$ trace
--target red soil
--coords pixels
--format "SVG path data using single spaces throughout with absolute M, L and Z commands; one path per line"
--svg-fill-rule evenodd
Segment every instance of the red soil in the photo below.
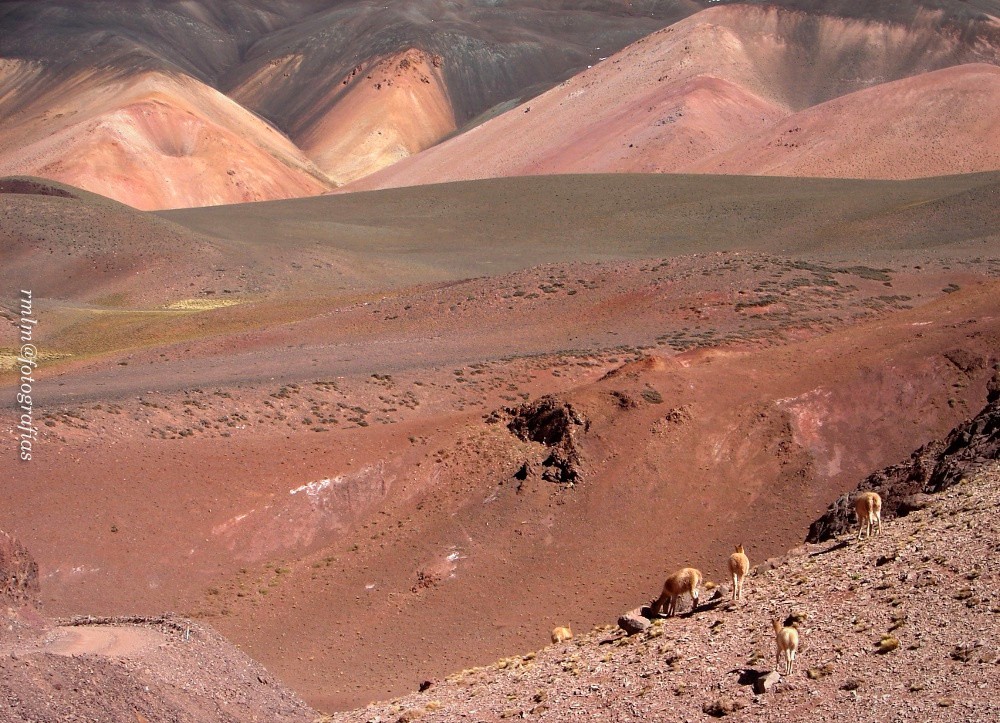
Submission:
M 39 405 L 47 410 L 37 458 L 12 487 L 0 523 L 27 541 L 39 557 L 46 606 L 55 613 L 156 613 L 168 607 L 206 618 L 319 707 L 342 707 L 412 689 L 422 680 L 542 644 L 554 623 L 586 628 L 655 593 L 665 571 L 696 559 L 709 575 L 719 576 L 735 539 L 769 557 L 793 545 L 828 502 L 873 468 L 895 461 L 918 444 L 949 429 L 982 395 L 990 359 L 1000 341 L 995 283 L 962 278 L 964 289 L 918 309 L 867 308 L 884 283 L 865 271 L 833 273 L 841 286 L 858 286 L 835 303 L 792 279 L 809 271 L 788 267 L 789 296 L 783 309 L 735 305 L 756 272 L 770 279 L 766 258 L 719 257 L 599 267 L 548 267 L 522 275 L 555 290 L 501 300 L 487 291 L 492 280 L 397 294 L 373 306 L 358 305 L 284 329 L 189 344 L 179 363 L 150 365 L 171 346 L 54 369 Z M 483 419 L 487 411 L 555 391 L 591 423 L 576 433 L 583 479 L 572 489 L 539 478 L 548 450 Z M 771 319 L 780 325 L 723 345 L 701 337 L 667 337 L 700 348 L 618 368 L 656 333 L 683 326 L 722 331 Z M 620 350 L 502 360 L 509 349 L 530 349 L 549 335 L 558 346 L 600 347 L 599 337 L 628 345 Z M 893 273 L 892 286 L 914 296 L 942 287 L 940 275 Z M 940 353 L 960 345 L 984 362 L 963 372 Z M 421 328 L 425 313 L 451 341 L 439 350 Z M 525 461 L 532 471 L 524 481 L 513 477 Z M 679 306 L 664 305 L 665 281 Z M 858 313 L 876 320 L 844 327 Z M 418 312 L 392 320 L 408 304 Z M 344 358 L 360 353 L 356 370 Z

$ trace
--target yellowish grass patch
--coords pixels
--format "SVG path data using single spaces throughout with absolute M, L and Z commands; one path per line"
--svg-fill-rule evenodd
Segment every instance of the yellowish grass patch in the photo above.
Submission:
M 17 360 L 19 355 L 19 350 L 0 349 L 0 372 L 15 370 L 21 366 Z M 72 356 L 71 354 L 63 353 L 39 351 L 36 361 L 40 364 Z
M 203 311 L 232 306 L 242 303 L 239 299 L 184 299 L 172 303 L 164 307 L 170 310 L 195 311 Z

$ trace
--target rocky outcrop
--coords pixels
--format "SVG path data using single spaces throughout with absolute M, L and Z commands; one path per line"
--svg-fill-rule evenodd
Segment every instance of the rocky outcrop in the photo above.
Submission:
M 961 423 L 943 439 L 933 441 L 917 449 L 906 462 L 887 467 L 872 474 L 860 483 L 854 491 L 840 496 L 823 515 L 811 525 L 806 542 L 819 542 L 830 539 L 853 529 L 855 522 L 852 500 L 859 491 L 876 491 L 883 499 L 882 520 L 902 516 L 925 505 L 927 501 L 921 495 L 938 493 L 952 486 L 990 461 L 1000 458 L 1000 369 L 996 369 L 987 387 L 987 404 L 976 416 Z
M 0 605 L 9 606 L 17 606 L 36 603 L 39 591 L 39 582 L 38 565 L 21 543 L 6 532 L 0 531 Z
M 489 423 L 505 422 L 508 430 L 523 441 L 540 443 L 548 448 L 548 453 L 541 462 L 541 477 L 545 480 L 558 483 L 575 484 L 582 479 L 582 461 L 576 438 L 577 430 L 589 430 L 590 422 L 568 402 L 563 401 L 552 395 L 546 395 L 535 401 L 493 412 L 485 419 Z M 515 479 L 526 480 L 538 467 L 526 460 L 515 474 Z

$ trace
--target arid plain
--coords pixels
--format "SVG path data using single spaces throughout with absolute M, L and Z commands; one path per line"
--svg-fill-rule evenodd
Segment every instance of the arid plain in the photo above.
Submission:
M 135 710 L 150 718 L 307 719 L 317 711 L 345 710 L 418 690 L 420 683 L 544 647 L 556 624 L 584 632 L 656 597 L 667 573 L 690 563 L 720 582 L 733 544 L 745 543 L 755 564 L 796 547 L 833 499 L 983 409 L 1000 350 L 1000 127 L 996 112 L 999 9 L 993 3 L 785 4 L 597 3 L 585 12 L 561 4 L 414 3 L 410 12 L 363 2 L 279 4 L 266 13 L 250 1 L 135 15 L 126 33 L 113 4 L 4 4 L 0 17 L 0 180 L 0 278 L 6 293 L 0 393 L 15 401 L 19 289 L 31 288 L 39 362 L 33 393 L 37 455 L 20 463 L 14 438 L 0 450 L 5 476 L 0 524 L 37 558 L 40 608 L 48 618 L 95 615 L 110 627 L 146 615 L 164 641 L 154 656 L 148 630 L 102 652 L 72 647 L 31 604 L 13 616 L 16 641 L 0 639 L 0 659 L 40 702 L 52 681 L 87 675 L 52 658 L 54 648 L 184 672 L 209 707 L 184 709 L 161 679 Z M 229 718 L 212 695 L 233 668 L 256 694 Z M 41 42 L 68 24 L 97 34 L 56 52 Z M 184 619 L 194 618 L 200 664 L 184 657 Z M 129 695 L 115 697 L 115 720 L 130 720 Z M 38 676 L 16 671 L 21 660 L 37 661 Z M 476 706 L 454 701 L 453 719 Z

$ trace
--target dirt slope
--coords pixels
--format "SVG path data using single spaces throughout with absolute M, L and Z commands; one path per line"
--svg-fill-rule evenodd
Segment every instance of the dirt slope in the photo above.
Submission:
M 755 138 L 722 153 L 682 168 L 687 172 L 854 178 L 911 178 L 949 173 L 966 173 L 1000 168 L 1000 122 L 993 110 L 1000 105 L 1000 68 L 992 65 L 973 64 L 949 68 L 890 83 L 886 83 L 823 103 L 787 117 Z
M 1000 46 L 990 41 L 970 43 L 943 32 L 930 17 L 918 17 L 905 25 L 873 18 L 855 19 L 829 14 L 807 14 L 792 8 L 735 4 L 710 8 L 645 37 L 544 94 L 438 146 L 351 185 L 350 190 L 403 186 L 476 178 L 545 173 L 600 172 L 676 172 L 684 169 L 703 170 L 698 162 L 729 149 L 737 155 L 749 139 L 772 128 L 790 114 L 852 92 L 948 66 L 979 61 L 998 63 Z M 961 131 L 953 146 L 973 145 L 949 165 L 947 149 L 933 155 L 925 167 L 911 154 L 894 154 L 887 148 L 871 165 L 883 168 L 882 177 L 899 178 L 995 168 L 992 136 L 980 137 L 983 124 L 990 125 L 991 90 L 968 94 L 977 84 L 972 75 L 947 93 L 960 109 L 953 128 Z M 902 110 L 887 103 L 884 119 L 861 100 L 855 106 L 871 127 L 889 126 L 907 111 L 916 124 L 923 106 L 907 103 Z M 850 122 L 839 127 L 841 111 L 851 117 L 849 103 L 815 111 L 830 132 L 843 132 L 843 156 L 865 150 L 848 144 Z M 930 85 L 949 86 L 952 75 L 926 81 Z M 845 174 L 844 163 L 832 166 L 823 175 Z M 823 163 L 818 157 L 814 165 L 803 168 L 802 176 Z M 795 175 L 793 164 L 787 164 L 785 175 Z M 817 145 L 827 137 L 816 133 Z
M 72 77 L 54 77 L 44 72 L 36 80 L 48 89 L 32 97 L 20 73 L 9 74 L 3 85 L 0 106 L 0 174 L 37 175 L 85 188 L 141 209 L 157 209 L 241 202 L 319 194 L 333 186 L 285 136 L 217 91 L 187 76 L 153 73 L 127 76 L 91 71 Z
M 407 353 L 405 343 L 373 339 L 359 372 L 296 371 L 298 382 L 206 383 L 204 373 L 190 373 L 185 393 L 154 393 L 161 382 L 146 376 L 144 391 L 128 391 L 111 376 L 87 385 L 102 401 L 73 403 L 74 373 L 60 375 L 62 402 L 39 400 L 50 413 L 42 455 L 29 471 L 37 481 L 11 490 L 11 520 L 39 551 L 47 605 L 61 612 L 154 612 L 167 606 L 204 616 L 319 707 L 344 707 L 409 689 L 427 678 L 539 644 L 550 626 L 565 619 L 586 628 L 653 590 L 664 569 L 700 555 L 722 560 L 734 538 L 744 540 L 762 555 L 776 555 L 796 541 L 829 501 L 865 474 L 952 427 L 983 394 L 983 374 L 961 371 L 940 352 L 960 346 L 987 359 L 998 346 L 994 284 L 958 291 L 933 304 L 788 346 L 692 351 L 627 366 L 601 380 L 628 353 L 474 364 L 455 371 L 454 364 L 371 373 Z M 582 476 L 573 489 L 544 479 L 550 447 L 520 440 L 503 424 L 484 420 L 490 410 L 557 390 L 590 424 L 576 432 Z M 183 344 L 125 359 L 124 375 L 150 370 L 160 353 L 183 356 Z M 237 343 L 249 355 L 230 361 L 233 373 L 269 356 L 244 335 Z M 636 297 L 628 293 L 597 304 L 585 319 L 603 325 L 595 312 L 612 304 L 635 311 Z M 721 327 L 710 290 L 688 302 Z M 337 343 L 310 351 L 315 360 L 339 358 L 349 348 Z M 756 521 L 777 506 L 782 523 L 760 531 Z M 634 343 L 621 322 L 608 321 L 616 343 Z M 679 308 L 676 328 L 707 322 Z M 486 624 L 473 628 L 453 624 L 470 610 Z M 89 519 L 87 527 L 58 522 L 64 513 Z M 633 559 L 629 574 L 610 573 L 621 559 Z M 502 327 L 500 322 L 469 314 L 482 327 Z M 60 502 L 70 493 L 80 502 L 72 511 Z M 657 553 L 634 559 L 655 538 Z M 340 329 L 358 323 L 332 313 Z M 320 339 L 291 330 L 286 340 Z M 378 327 L 393 311 L 379 306 Z M 459 286 L 452 307 L 469 294 Z M 755 314 L 753 300 L 737 317 Z M 791 317 L 780 326 L 796 335 Z
M 316 713 L 271 677 L 269 673 L 206 626 L 173 615 L 149 618 L 83 619 L 57 622 L 36 618 L 32 631 L 15 640 L 0 634 L 0 695 L 4 696 L 0 709 L 5 721 L 99 720 L 120 723 L 166 720 L 191 722 L 204 721 L 296 721 L 305 723 L 316 719 Z
M 998 275 L 996 177 L 982 174 L 904 182 L 692 176 L 584 176 L 507 179 L 158 214 L 142 213 L 64 186 L 23 179 L 0 182 L 6 253 L 22 264 L 10 283 L 48 279 L 37 300 L 40 371 L 34 392 L 39 454 L 5 488 L 0 520 L 37 554 L 44 606 L 53 614 L 150 615 L 173 609 L 211 623 L 319 708 L 339 710 L 412 690 L 423 680 L 542 645 L 557 622 L 586 629 L 653 595 L 666 569 L 696 558 L 717 576 L 733 543 L 742 541 L 763 558 L 796 544 L 828 503 L 867 475 L 943 434 L 980 407 L 1000 339 L 996 309 Z M 14 395 L 15 326 L 1 326 L 2 394 Z M 137 297 L 101 299 L 100 261 L 132 260 L 110 276 Z M 61 296 L 56 274 L 75 265 L 86 286 Z M 566 410 L 551 434 L 531 421 L 539 409 Z M 140 233 L 160 266 L 127 241 Z M 779 521 L 762 530 L 758 521 L 777 508 Z M 0 464 L 16 464 L 13 448 L 3 446 Z M 472 610 L 480 625 L 463 625 Z
M 284 3 L 202 1 L 132 8 L 109 2 L 83 4 L 48 0 L 6 3 L 1 11 L 0 130 L 8 142 L 0 147 L 0 173 L 36 174 L 81 186 L 141 208 L 167 208 L 316 195 L 330 188 L 327 178 L 303 154 L 337 179 L 351 180 L 425 148 L 495 106 L 538 93 L 605 54 L 699 8 L 694 2 L 654 3 L 633 12 L 612 0 L 587 5 L 554 0 L 541 4 L 519 0 L 499 6 L 426 0 L 401 6 L 367 1 Z M 136 94 L 131 86 L 148 84 L 151 78 L 158 89 Z
M 683 600 L 679 617 L 656 620 L 647 631 L 627 638 L 612 620 L 568 642 L 531 651 L 531 645 L 492 664 L 436 678 L 425 692 L 322 719 L 346 723 L 419 718 L 427 721 L 527 719 L 573 721 L 607 717 L 614 720 L 710 720 L 712 716 L 736 720 L 835 720 L 908 718 L 925 721 L 993 720 L 1000 712 L 993 696 L 977 694 L 1000 685 L 1000 639 L 993 621 L 997 610 L 996 511 L 1000 504 L 1000 467 L 994 464 L 955 489 L 935 497 L 926 509 L 885 525 L 881 536 L 861 544 L 848 540 L 794 548 L 787 556 L 756 567 L 746 581 L 744 602 L 730 606 L 727 588 L 692 614 Z M 753 684 L 775 669 L 774 619 L 795 618 L 800 642 L 794 670 L 766 692 L 755 693 Z M 632 601 L 637 606 L 648 601 L 638 589 Z M 629 574 L 627 558 L 615 568 Z M 751 562 L 762 561 L 751 547 Z

